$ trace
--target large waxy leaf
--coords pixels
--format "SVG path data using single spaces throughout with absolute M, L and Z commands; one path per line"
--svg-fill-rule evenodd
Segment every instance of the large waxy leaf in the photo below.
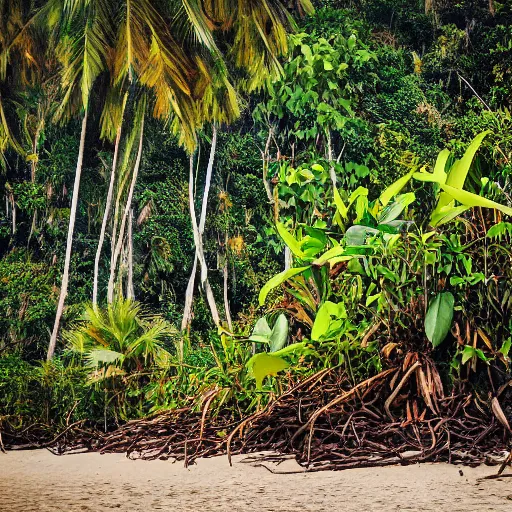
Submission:
M 361 197 L 368 197 L 368 189 L 360 186 L 356 190 L 352 192 L 348 200 L 347 206 L 343 201 L 336 187 L 333 188 L 334 197 L 334 201 L 337 208 L 337 212 L 344 221 L 348 221 L 348 211 L 351 205 Z
M 445 224 L 449 222 L 460 215 L 464 212 L 468 210 L 470 207 L 464 205 L 455 207 L 456 206 L 448 205 L 442 208 L 436 208 L 432 214 L 430 221 L 430 226 L 436 227 Z
M 248 339 L 255 342 L 264 343 L 269 343 L 269 340 L 272 333 L 272 330 L 269 325 L 265 317 L 261 317 L 256 323 L 252 333 Z
M 435 348 L 442 343 L 450 330 L 452 324 L 454 307 L 454 298 L 451 292 L 443 292 L 438 294 L 430 304 L 425 317 L 425 333 Z
M 378 216 L 378 222 L 384 224 L 389 223 L 393 221 L 398 218 L 398 217 L 408 205 L 415 201 L 415 194 L 411 192 L 409 193 L 403 194 L 397 197 L 393 203 L 387 205 Z
M 360 246 L 365 244 L 367 238 L 370 236 L 380 235 L 380 231 L 377 229 L 365 226 L 359 225 L 354 225 L 347 230 L 345 234 L 345 239 L 347 246 Z
M 344 203 L 336 187 L 335 186 L 333 187 L 334 201 L 338 212 L 342 219 L 346 221 L 348 217 L 348 209 L 346 205 Z
M 449 173 L 445 184 L 455 188 L 462 189 L 476 153 L 485 137 L 492 132 L 489 131 L 484 131 L 476 136 L 469 145 L 462 158 L 454 163 Z
M 306 266 L 302 267 L 292 268 L 282 272 L 273 277 L 264 285 L 260 291 L 259 296 L 259 302 L 260 306 L 263 305 L 270 291 L 277 287 L 292 277 L 301 273 L 310 268 L 310 266 Z
M 411 179 L 416 170 L 413 170 L 404 176 L 400 178 L 383 191 L 380 197 L 380 201 L 382 206 L 386 206 L 393 197 L 400 193 L 400 192 L 407 184 Z
M 508 215 L 512 216 L 512 208 L 506 206 L 470 192 L 453 187 L 446 184 L 440 187 L 454 199 L 463 205 L 469 207 L 477 207 L 494 208 Z
M 334 247 L 327 251 L 314 261 L 313 264 L 318 266 L 322 265 L 327 262 L 332 258 L 341 256 L 345 253 L 345 249 L 342 245 L 338 245 Z
M 109 364 L 118 362 L 121 363 L 124 359 L 124 354 L 111 350 L 105 349 L 98 350 L 91 350 L 86 356 L 88 360 L 88 366 L 97 366 L 101 364 Z
M 318 353 L 311 347 L 313 346 L 307 344 L 307 342 L 299 342 L 297 343 L 291 344 L 287 346 L 276 352 L 272 353 L 273 356 L 277 356 L 281 357 L 293 354 L 294 355 L 314 355 L 318 356 Z
M 287 318 L 284 314 L 280 314 L 273 328 L 269 339 L 270 349 L 271 352 L 276 352 L 283 348 L 287 340 L 288 336 L 288 322 Z
M 250 373 L 256 380 L 256 389 L 262 389 L 263 385 L 263 380 L 268 376 L 275 376 L 281 371 L 287 368 L 288 364 L 285 360 L 278 356 L 272 355 L 265 353 L 258 353 L 251 357 L 247 364 Z
M 470 144 L 462 158 L 453 164 L 447 176 L 445 184 L 439 183 L 457 189 L 462 189 L 471 166 L 476 152 L 479 148 L 483 140 L 491 131 L 485 131 L 476 136 Z M 445 193 L 441 193 L 436 210 L 444 207 L 451 203 L 453 196 L 445 191 Z
M 302 259 L 306 259 L 306 254 L 302 250 L 300 243 L 292 236 L 281 222 L 276 222 L 277 231 L 285 243 L 296 257 Z
M 419 172 L 413 174 L 413 178 L 420 181 L 435 182 L 441 184 L 445 184 L 447 177 L 445 170 L 447 161 L 450 155 L 450 150 L 444 149 L 438 155 L 433 173 L 425 172 Z
M 319 309 L 315 318 L 311 334 L 311 339 L 317 341 L 322 340 L 331 339 L 337 335 L 342 325 L 342 321 L 347 315 L 343 303 L 334 303 L 330 301 L 326 301 Z

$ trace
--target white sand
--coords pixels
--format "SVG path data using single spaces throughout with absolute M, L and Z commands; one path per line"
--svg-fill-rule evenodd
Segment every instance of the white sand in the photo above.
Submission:
M 431 464 L 299 474 L 272 474 L 263 468 L 240 462 L 245 457 L 236 457 L 234 466 L 230 468 L 225 457 L 201 460 L 195 465 L 185 469 L 182 464 L 168 461 L 132 461 L 119 454 L 100 455 L 95 453 L 63 456 L 58 457 L 44 450 L 0 454 L 0 512 L 84 511 L 99 512 L 115 509 L 123 511 L 150 511 L 157 510 L 180 511 L 330 511 L 442 511 L 457 512 L 512 511 L 512 478 L 477 482 L 477 478 L 496 472 L 496 468 L 482 466 L 474 469 L 443 464 Z M 280 472 L 299 469 L 292 460 L 277 467 Z

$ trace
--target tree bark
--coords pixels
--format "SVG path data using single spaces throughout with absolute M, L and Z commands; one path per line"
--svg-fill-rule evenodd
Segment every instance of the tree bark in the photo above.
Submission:
M 132 199 L 140 165 L 142 154 L 143 141 L 144 123 L 144 116 L 141 121 L 140 136 L 138 150 L 129 191 L 123 216 L 121 222 L 121 224 L 111 264 L 107 295 L 107 299 L 109 304 L 113 303 L 114 293 L 114 287 L 115 273 L 123 241 L 128 215 L 131 208 Z
M 61 284 L 60 293 L 54 325 L 48 349 L 47 356 L 48 361 L 52 359 L 55 352 L 58 333 L 68 289 L 69 273 L 71 258 L 73 237 L 77 208 L 82 167 L 84 152 L 88 113 L 86 108 L 82 122 L 81 135 L 73 191 L 68 230 L 64 267 Z
M 110 180 L 109 185 L 103 218 L 98 245 L 95 257 L 93 284 L 93 305 L 96 309 L 98 300 L 98 288 L 99 268 L 99 264 L 101 256 L 101 253 L 104 242 L 110 209 L 111 207 L 113 195 L 117 162 L 121 137 L 121 124 L 117 131 Z
M 128 220 L 128 232 L 127 236 L 128 240 L 128 265 L 127 288 L 127 298 L 133 300 L 135 299 L 134 287 L 133 276 L 133 209 L 130 209 Z

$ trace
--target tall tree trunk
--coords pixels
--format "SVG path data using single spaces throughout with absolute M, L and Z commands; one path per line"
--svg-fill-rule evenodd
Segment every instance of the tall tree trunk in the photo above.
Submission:
M 98 245 L 95 257 L 93 284 L 93 306 L 97 308 L 98 294 L 99 262 L 100 262 L 102 247 L 104 243 L 109 214 L 113 197 L 116 169 L 119 151 L 121 136 L 121 123 L 117 131 L 110 179 L 103 218 Z
M 128 240 L 128 254 L 127 256 L 128 260 L 127 293 L 127 298 L 133 300 L 135 299 L 134 287 L 133 278 L 133 209 L 130 209 L 128 221 L 128 232 L 127 236 Z
M 192 315 L 192 308 L 195 278 L 197 267 L 197 260 L 199 260 L 201 271 L 201 283 L 204 287 L 206 294 L 208 304 L 214 321 L 216 325 L 220 325 L 220 319 L 217 307 L 211 287 L 208 281 L 208 271 L 204 255 L 202 237 L 204 233 L 209 192 L 211 184 L 217 141 L 217 126 L 213 124 L 211 148 L 207 168 L 201 208 L 201 212 L 199 225 L 198 226 L 194 203 L 194 170 L 193 157 L 191 155 L 189 177 L 189 206 L 196 249 L 193 268 L 187 287 L 185 301 L 185 307 L 182 322 L 182 331 L 188 330 L 190 324 Z
M 228 239 L 226 234 L 226 239 L 225 248 L 226 248 L 224 260 L 223 271 L 223 294 L 225 314 L 228 327 L 231 332 L 233 328 L 232 323 L 228 294 L 228 262 L 227 243 Z
M 181 326 L 181 330 L 184 331 L 188 330 L 192 320 L 192 314 L 193 294 L 195 281 L 195 277 L 197 272 L 197 264 L 198 262 L 197 253 L 195 253 L 193 266 L 185 294 L 185 300 L 184 311 Z
M 37 150 L 40 133 L 42 128 L 41 123 L 39 123 L 35 134 L 32 146 L 32 154 L 33 158 L 31 162 L 31 183 L 35 185 L 38 156 Z M 33 213 L 31 227 L 28 238 L 27 243 L 27 249 L 29 248 L 31 239 L 36 228 L 37 224 L 37 208 L 35 208 Z
M 65 258 L 63 275 L 62 278 L 59 298 L 53 330 L 50 340 L 47 355 L 47 361 L 51 360 L 55 351 L 58 333 L 68 288 L 70 261 L 71 261 L 72 245 L 77 208 L 81 175 L 83 160 L 88 112 L 86 108 L 82 122 L 81 135 L 73 191 L 68 230 Z
M 144 124 L 144 117 L 142 117 L 141 123 L 139 145 L 131 182 L 124 212 L 121 222 L 121 224 L 111 264 L 107 295 L 108 302 L 109 304 L 113 302 L 114 294 L 114 284 L 116 268 L 123 242 L 125 228 L 132 201 L 135 186 L 138 175 L 142 155 Z

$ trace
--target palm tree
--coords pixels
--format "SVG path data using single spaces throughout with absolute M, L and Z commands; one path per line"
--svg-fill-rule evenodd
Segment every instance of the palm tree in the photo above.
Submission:
M 248 73 L 247 88 L 251 89 L 280 68 L 277 56 L 286 51 L 286 29 L 292 21 L 279 0 L 259 0 L 251 2 L 240 0 L 215 0 L 205 3 L 194 0 L 172 1 L 157 6 L 149 0 L 49 0 L 45 6 L 59 22 L 50 26 L 58 36 L 57 52 L 62 66 L 62 83 L 64 95 L 59 114 L 64 119 L 83 109 L 81 141 L 74 186 L 63 275 L 56 317 L 48 351 L 48 359 L 53 356 L 67 292 L 72 245 L 90 97 L 94 85 L 100 75 L 109 75 L 110 88 L 119 90 L 122 98 L 128 89 L 136 85 L 150 90 L 154 98 L 153 113 L 155 117 L 167 119 L 180 141 L 191 153 L 195 150 L 197 130 L 206 122 L 230 122 L 239 115 L 237 98 L 229 79 L 226 66 L 215 42 L 214 34 L 221 33 L 232 42 L 229 52 L 235 66 L 246 69 Z M 118 134 L 118 125 L 103 127 L 103 133 Z M 102 122 L 108 125 L 110 119 L 108 115 L 102 115 Z M 310 8 L 309 0 L 300 0 L 306 9 Z M 112 263 L 116 265 L 115 248 Z
M 76 110 L 83 109 L 79 150 L 76 167 L 69 221 L 64 266 L 55 320 L 47 352 L 47 361 L 53 357 L 68 288 L 73 238 L 86 137 L 89 103 L 94 83 L 100 74 L 106 70 L 108 49 L 108 27 L 105 23 L 106 6 L 104 0 L 88 3 L 78 1 L 65 3 L 61 21 L 56 31 L 58 35 L 57 53 L 62 65 L 62 85 L 64 96 L 57 114 L 61 119 L 71 116 Z

